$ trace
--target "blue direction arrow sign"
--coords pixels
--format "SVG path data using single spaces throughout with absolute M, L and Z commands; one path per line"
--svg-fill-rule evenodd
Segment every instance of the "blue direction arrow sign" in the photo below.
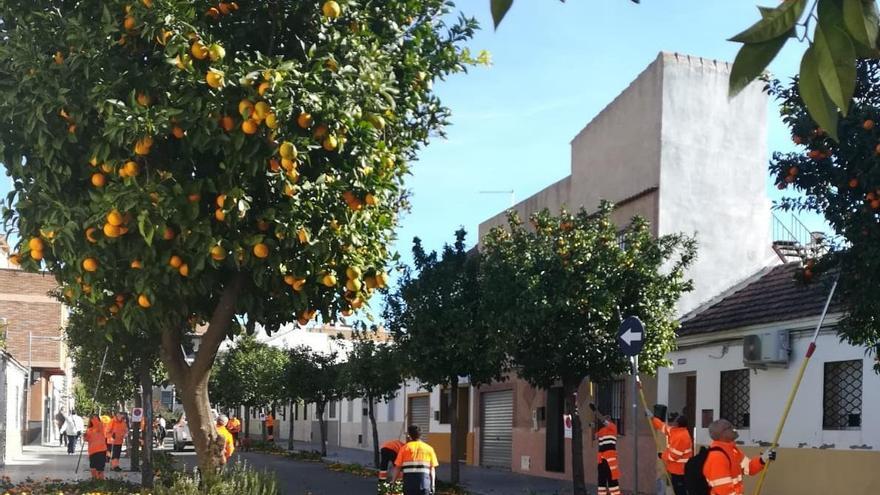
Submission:
M 637 316 L 629 316 L 622 321 L 617 334 L 618 343 L 622 354 L 626 356 L 635 356 L 639 354 L 643 347 L 644 341 L 644 326 Z

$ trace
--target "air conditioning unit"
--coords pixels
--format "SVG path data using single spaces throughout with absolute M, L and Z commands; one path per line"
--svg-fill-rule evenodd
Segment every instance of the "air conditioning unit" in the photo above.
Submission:
M 743 344 L 743 362 L 746 367 L 760 368 L 775 367 L 787 367 L 790 359 L 791 350 L 790 335 L 789 330 L 774 330 L 745 336 Z

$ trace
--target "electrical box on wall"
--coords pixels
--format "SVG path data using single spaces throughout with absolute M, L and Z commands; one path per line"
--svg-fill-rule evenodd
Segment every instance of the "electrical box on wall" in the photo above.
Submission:
M 774 330 L 745 336 L 743 343 L 743 362 L 745 366 L 756 368 L 779 367 L 787 367 L 790 359 L 791 350 L 790 335 L 789 330 Z

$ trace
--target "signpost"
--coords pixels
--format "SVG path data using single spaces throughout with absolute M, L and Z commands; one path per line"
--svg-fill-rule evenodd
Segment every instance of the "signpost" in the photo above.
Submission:
M 644 343 L 644 326 L 638 317 L 633 316 L 629 316 L 622 321 L 618 329 L 617 338 L 620 350 L 623 355 L 631 358 L 632 372 L 633 376 L 631 393 L 632 391 L 633 423 L 634 467 L 633 475 L 634 483 L 634 493 L 638 493 L 638 422 L 634 419 L 638 417 L 637 383 L 638 363 L 638 355 L 642 350 Z
M 136 407 L 132 409 L 131 418 L 131 422 L 134 423 L 138 423 L 142 421 L 143 419 L 143 408 Z

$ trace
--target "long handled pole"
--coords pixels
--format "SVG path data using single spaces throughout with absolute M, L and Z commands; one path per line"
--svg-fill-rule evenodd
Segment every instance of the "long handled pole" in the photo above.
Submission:
M 96 384 L 92 398 L 93 402 L 96 398 L 98 390 L 99 390 L 104 368 L 109 347 L 107 345 L 103 356 L 98 378 Z M 75 470 L 75 474 L 77 474 L 79 469 L 85 444 L 85 435 L 83 435 L 83 439 L 80 450 Z
M 662 452 L 663 449 L 656 432 L 650 419 L 646 417 L 655 445 L 658 452 Z M 641 381 L 636 374 L 636 380 L 640 399 L 643 407 L 647 412 L 648 407 Z M 662 467 L 667 487 L 672 486 L 670 474 L 664 466 Z
M 794 400 L 796 396 L 807 366 L 817 347 L 816 343 L 818 335 L 826 317 L 828 309 L 838 284 L 839 274 L 834 280 L 819 320 L 794 383 L 789 395 L 781 417 L 772 443 L 770 448 L 775 449 L 778 445 L 785 424 Z M 754 494 L 760 495 L 770 464 L 767 464 L 761 472 Z

